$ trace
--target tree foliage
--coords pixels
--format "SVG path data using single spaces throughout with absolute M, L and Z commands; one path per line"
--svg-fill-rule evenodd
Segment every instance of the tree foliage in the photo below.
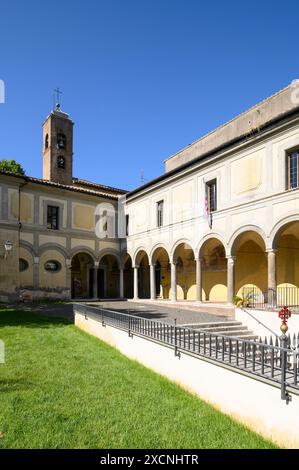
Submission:
M 25 172 L 20 163 L 19 163 L 14 160 L 8 160 L 2 159 L 4 160 L 0 160 L 0 171 L 11 172 L 20 175 L 25 175 Z

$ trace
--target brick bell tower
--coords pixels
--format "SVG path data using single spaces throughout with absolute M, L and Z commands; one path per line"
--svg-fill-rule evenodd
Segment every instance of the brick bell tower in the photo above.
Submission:
M 74 124 L 67 114 L 61 111 L 59 101 L 55 108 L 46 119 L 43 125 L 43 179 L 53 182 L 68 185 L 72 185 L 73 149 L 73 126 Z

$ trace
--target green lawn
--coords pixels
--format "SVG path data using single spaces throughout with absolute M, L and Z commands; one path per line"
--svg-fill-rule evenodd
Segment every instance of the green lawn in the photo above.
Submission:
M 0 338 L 6 342 L 6 363 L 0 365 L 0 448 L 271 448 L 273 445 L 190 394 L 151 371 L 125 357 L 109 346 L 82 332 L 65 320 L 39 316 L 31 313 L 1 308 L 0 313 Z

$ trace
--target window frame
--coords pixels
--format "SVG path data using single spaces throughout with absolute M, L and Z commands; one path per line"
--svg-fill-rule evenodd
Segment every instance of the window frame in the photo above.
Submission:
M 48 204 L 47 207 L 47 216 L 46 220 L 47 224 L 47 229 L 52 230 L 59 230 L 60 224 L 60 207 L 58 206 L 54 206 L 50 204 Z M 56 216 L 53 215 L 53 210 L 54 208 L 56 212 Z M 53 219 L 57 220 L 56 221 L 56 223 L 53 223 Z
M 50 259 L 44 263 L 44 270 L 49 273 L 57 273 L 62 270 L 62 266 L 60 262 L 56 260 Z M 56 269 L 48 269 L 50 268 L 46 266 L 52 264 L 56 266 Z
M 205 188 L 207 201 L 208 205 L 208 213 L 216 212 L 217 210 L 218 203 L 217 184 L 217 178 L 215 178 L 211 180 L 206 182 Z M 212 209 L 212 193 L 211 189 L 212 187 L 216 187 L 215 188 L 214 205 Z
M 164 222 L 164 199 L 163 199 L 156 202 L 156 222 L 157 228 L 161 228 L 163 226 Z M 162 207 L 162 211 L 161 209 Z
M 287 190 L 290 190 L 295 189 L 299 187 L 299 149 L 295 147 L 295 149 L 290 150 L 287 152 L 286 159 L 287 178 L 286 179 Z M 296 159 L 297 161 L 296 166 L 297 164 L 296 173 L 296 186 L 291 186 L 291 159 L 294 154 L 296 154 L 297 158 Z

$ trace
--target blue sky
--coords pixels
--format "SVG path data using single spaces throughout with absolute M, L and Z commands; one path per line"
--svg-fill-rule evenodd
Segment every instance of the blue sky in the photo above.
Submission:
M 52 107 L 53 89 L 58 86 L 62 89 L 62 109 L 69 113 L 74 122 L 74 175 L 129 190 L 139 185 L 142 170 L 147 181 L 164 172 L 163 160 L 210 130 L 280 89 L 299 77 L 298 36 L 299 3 L 294 1 L 274 2 L 253 0 L 249 2 L 230 1 L 162 0 L 71 0 L 44 2 L 33 0 L 1 1 L 0 12 L 0 78 L 6 83 L 6 104 L 0 104 L 0 158 L 14 158 L 22 164 L 29 175 L 42 177 L 42 150 L 41 125 Z

